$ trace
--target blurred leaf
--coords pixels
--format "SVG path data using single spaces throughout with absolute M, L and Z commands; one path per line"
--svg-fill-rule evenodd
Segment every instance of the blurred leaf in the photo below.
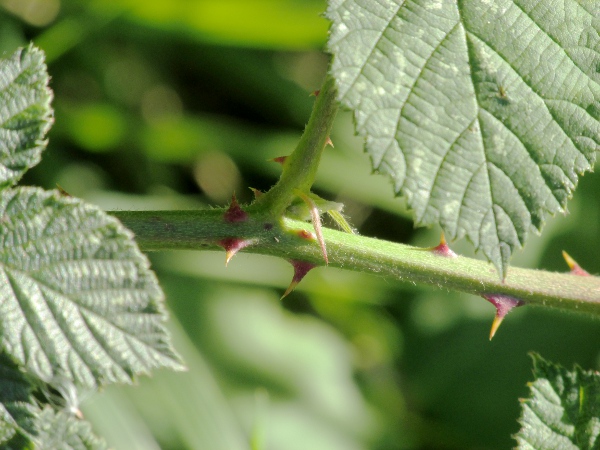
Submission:
M 41 153 L 46 146 L 46 142 L 42 140 L 49 129 L 52 122 L 52 111 L 50 105 L 52 93 L 48 87 L 49 79 L 44 61 L 44 54 L 39 50 L 31 45 L 29 47 L 17 50 L 10 58 L 0 61 L 0 189 L 9 186 L 17 182 L 25 171 L 39 162 Z
M 104 440 L 97 438 L 92 432 L 91 426 L 87 421 L 81 420 L 64 411 L 56 411 L 47 405 L 39 414 L 37 419 L 38 435 L 36 439 L 39 443 L 35 448 L 41 450 L 100 450 L 108 448 Z
M 107 0 L 95 1 L 94 7 L 98 10 L 110 12 L 115 9 L 123 11 L 128 17 L 137 22 L 170 31 L 182 32 L 201 40 L 222 44 L 284 49 L 299 49 L 320 47 L 324 42 L 327 31 L 327 23 L 320 16 L 325 9 L 325 0 L 243 0 L 199 1 L 175 0 L 167 2 L 159 0 L 129 0 L 118 2 Z
M 281 309 L 275 295 L 263 289 L 242 289 L 221 288 L 202 293 L 202 301 L 193 317 L 188 309 L 186 321 L 202 331 L 200 337 L 207 356 L 215 361 L 224 382 L 228 380 L 232 383 L 230 396 L 236 397 L 247 427 L 253 426 L 255 393 L 257 385 L 265 389 L 270 397 L 265 411 L 264 432 L 268 448 L 287 449 L 317 448 L 330 449 L 362 449 L 376 426 L 376 419 L 371 414 L 353 376 L 350 347 L 331 327 L 307 316 L 297 317 Z M 179 316 L 183 314 L 182 305 L 174 305 Z
M 176 319 L 169 320 L 169 330 L 175 344 L 185 360 L 189 371 L 182 373 L 174 373 L 170 371 L 156 371 L 154 376 L 142 379 L 137 387 L 110 387 L 86 405 L 85 414 L 115 448 L 146 450 L 164 448 L 184 448 L 190 450 L 249 450 L 248 439 L 233 412 L 229 401 L 224 395 L 211 369 Z
M 115 220 L 96 208 L 73 199 L 31 188 L 21 188 L 4 192 L 0 198 L 0 214 L 2 218 L 0 264 L 0 329 L 6 351 L 32 373 L 45 381 L 62 374 L 82 387 L 115 382 L 130 382 L 134 376 L 158 367 L 181 369 L 179 359 L 170 346 L 167 334 L 162 324 L 166 317 L 162 305 L 163 297 L 154 275 L 148 268 L 148 262 L 133 243 L 131 234 Z
M 600 373 L 593 371 L 585 371 L 576 366 L 571 372 L 546 360 L 536 354 L 532 354 L 535 380 L 529 384 L 531 395 L 523 403 L 523 408 L 520 420 L 522 427 L 516 437 L 519 449 L 543 450 L 594 449 L 600 447 Z
M 538 0 L 495 0 L 492 8 L 485 2 L 459 2 L 448 0 L 422 4 L 412 1 L 365 2 L 333 0 L 327 15 L 334 21 L 329 46 L 334 56 L 332 71 L 338 81 L 342 103 L 355 110 L 357 129 L 367 140 L 366 147 L 375 168 L 392 176 L 395 191 L 406 196 L 419 224 L 439 223 L 451 239 L 467 236 L 495 265 L 504 277 L 512 251 L 524 244 L 530 229 L 541 230 L 546 215 L 562 211 L 577 182 L 577 174 L 590 170 L 600 143 L 600 57 L 596 50 L 600 42 L 599 4 L 596 0 L 565 1 L 565 8 L 540 8 Z
M 126 127 L 125 117 L 118 109 L 108 104 L 88 104 L 90 105 L 81 106 L 71 111 L 66 122 L 63 126 L 69 130 L 71 137 L 84 149 L 94 152 L 102 152 L 114 150 L 117 145 L 121 142 L 125 135 Z

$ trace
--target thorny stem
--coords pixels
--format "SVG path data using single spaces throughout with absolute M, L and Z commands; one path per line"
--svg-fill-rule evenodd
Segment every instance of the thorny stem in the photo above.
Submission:
M 304 261 L 316 265 L 324 265 L 323 254 L 316 241 L 299 238 L 297 231 L 309 228 L 307 223 L 284 218 L 285 210 L 299 193 L 308 194 L 314 181 L 321 154 L 327 142 L 337 109 L 336 90 L 333 79 L 328 76 L 317 98 L 310 120 L 296 149 L 285 161 L 281 178 L 274 187 L 241 212 L 236 209 L 236 221 L 231 219 L 224 209 L 185 211 L 116 211 L 111 213 L 135 233 L 138 244 L 142 250 L 207 249 L 218 249 L 225 240 L 237 240 L 247 252 L 276 256 L 290 260 Z M 510 267 L 505 281 L 500 281 L 494 266 L 482 261 L 464 257 L 449 258 L 431 251 L 323 228 L 322 233 L 327 249 L 330 266 L 356 271 L 480 295 L 492 296 L 502 294 L 529 304 L 582 312 L 600 316 L 600 277 L 576 275 Z
M 328 250 L 329 266 L 379 275 L 414 283 L 422 283 L 444 289 L 457 290 L 477 295 L 488 294 L 505 294 L 524 301 L 529 304 L 589 313 L 600 316 L 600 277 L 576 275 L 510 267 L 505 282 L 500 281 L 493 266 L 486 262 L 465 257 L 448 258 L 414 247 L 323 228 L 323 234 Z M 323 257 L 317 242 L 299 239 L 293 230 L 310 229 L 310 223 L 285 219 L 282 224 L 269 222 L 269 215 L 255 215 L 245 222 L 229 224 L 223 221 L 223 210 L 198 210 L 194 211 L 116 211 L 111 213 L 136 234 L 136 239 L 141 249 L 145 251 L 183 249 L 219 249 L 216 242 L 232 235 L 245 240 L 256 240 L 255 244 L 245 248 L 245 252 L 276 256 L 287 259 L 303 260 L 318 265 L 324 265 Z

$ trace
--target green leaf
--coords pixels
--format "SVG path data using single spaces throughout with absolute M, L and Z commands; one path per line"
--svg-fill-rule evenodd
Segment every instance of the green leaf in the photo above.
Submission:
M 44 450 L 53 450 L 57 449 L 66 450 L 100 450 L 108 448 L 104 440 L 97 438 L 92 432 L 91 426 L 88 422 L 76 418 L 72 415 L 64 411 L 56 411 L 47 405 L 39 414 L 37 421 L 38 427 L 36 441 L 38 444 L 35 449 Z
M 452 240 L 466 235 L 505 276 L 511 252 L 523 245 L 530 230 L 541 230 L 546 215 L 563 211 L 577 183 L 577 174 L 591 169 L 600 143 L 600 3 L 596 0 L 564 0 L 560 2 L 533 0 L 382 0 L 378 1 L 332 0 L 327 14 L 333 22 L 329 47 L 334 56 L 332 72 L 338 83 L 341 102 L 354 110 L 357 130 L 364 137 L 375 169 L 391 176 L 396 193 L 405 195 L 419 225 L 439 223 Z
M 52 97 L 52 93 L 48 86 L 49 79 L 44 61 L 44 54 L 38 49 L 30 45 L 29 47 L 17 50 L 10 58 L 0 61 L 0 189 L 12 185 L 17 182 L 26 171 L 40 161 L 41 153 L 47 145 L 44 138 L 52 123 L 52 111 L 50 104 Z
M 144 255 L 138 250 L 129 231 L 103 212 L 76 199 L 32 188 L 21 188 L 2 192 L 0 196 L 0 332 L 5 350 L 30 372 L 46 382 L 63 376 L 80 386 L 89 387 L 114 382 L 130 382 L 134 376 L 158 367 L 181 369 L 179 358 L 172 349 L 163 325 L 166 315 L 163 309 L 163 295 Z
M 522 427 L 516 436 L 519 449 L 551 450 L 588 449 L 600 449 L 600 373 L 593 371 L 585 371 L 578 367 L 570 371 L 544 360 L 538 354 L 532 354 L 535 380 L 529 384 L 531 392 L 530 397 L 523 401 L 523 408 L 520 420 Z
M 29 441 L 26 435 L 35 432 L 35 415 L 37 411 L 37 407 L 33 400 L 32 393 L 33 387 L 31 381 L 27 379 L 25 375 L 9 357 L 4 353 L 0 353 L 0 445 L 3 448 L 17 448 L 15 442 Z

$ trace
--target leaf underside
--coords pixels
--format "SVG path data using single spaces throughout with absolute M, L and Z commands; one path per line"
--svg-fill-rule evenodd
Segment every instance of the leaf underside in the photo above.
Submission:
M 570 371 L 546 361 L 538 355 L 533 354 L 535 381 L 530 383 L 530 396 L 523 402 L 520 422 L 522 427 L 516 436 L 519 450 L 588 450 L 600 448 L 600 373 L 592 371 L 585 371 L 578 367 Z
M 137 248 L 130 233 L 115 220 L 98 209 L 73 198 L 63 197 L 58 193 L 31 188 L 16 188 L 0 193 L 0 330 L 4 349 L 29 372 L 47 382 L 62 375 L 80 386 L 92 387 L 111 382 L 130 382 L 134 376 L 158 367 L 181 368 L 179 359 L 172 349 L 163 322 L 167 316 L 162 307 L 163 295 L 145 257 Z
M 27 169 L 37 164 L 46 145 L 44 138 L 52 123 L 52 111 L 50 105 L 52 98 L 52 93 L 48 86 L 49 79 L 44 62 L 44 53 L 30 45 L 29 47 L 18 50 L 7 59 L 2 61 L 0 65 L 0 189 L 12 185 L 18 181 Z
M 600 144 L 600 2 L 593 0 L 332 0 L 327 15 L 333 21 L 328 48 L 333 54 L 332 72 L 337 81 L 341 103 L 354 110 L 358 134 L 366 137 L 366 148 L 377 171 L 391 175 L 396 193 L 405 196 L 419 226 L 438 222 L 451 240 L 467 236 L 505 277 L 511 253 L 524 244 L 530 230 L 541 231 L 546 215 L 565 211 L 566 203 L 576 185 L 579 174 L 592 168 Z

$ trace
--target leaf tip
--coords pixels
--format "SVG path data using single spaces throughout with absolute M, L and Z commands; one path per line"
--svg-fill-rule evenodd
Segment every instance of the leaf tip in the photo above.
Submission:
M 64 188 L 57 183 L 56 184 L 56 188 L 59 193 L 64 197 L 72 197 Z

